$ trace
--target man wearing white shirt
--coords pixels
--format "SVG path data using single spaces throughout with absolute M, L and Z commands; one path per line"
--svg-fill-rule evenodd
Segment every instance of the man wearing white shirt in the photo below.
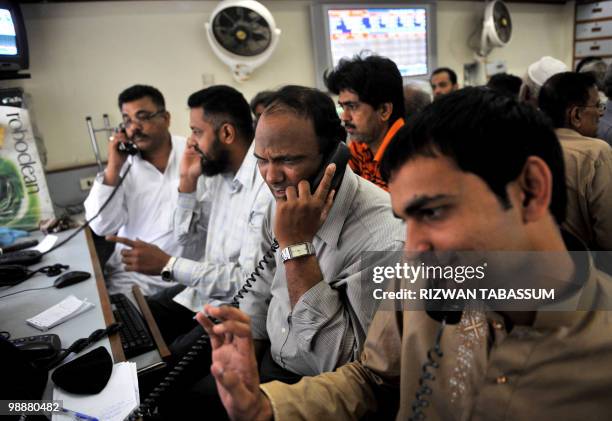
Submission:
M 165 252 L 174 255 L 181 255 L 184 249 L 173 236 L 171 219 L 178 196 L 179 164 L 185 145 L 185 138 L 171 135 L 169 131 L 170 115 L 166 110 L 163 95 L 154 87 L 142 85 L 135 85 L 123 91 L 118 99 L 125 131 L 116 133 L 110 140 L 108 147 L 108 162 L 105 171 L 98 175 L 85 202 L 86 218 L 90 219 L 100 211 L 99 216 L 91 222 L 90 227 L 97 234 L 102 236 L 116 234 L 121 237 L 141 240 L 154 245 Z M 105 278 L 110 293 L 129 292 L 133 285 L 139 285 L 145 294 L 152 294 L 170 285 L 159 277 L 135 272 L 133 250 L 123 244 L 118 244 L 105 267 Z M 119 150 L 119 145 L 132 142 L 139 150 L 133 157 Z M 110 198 L 108 204 L 103 208 L 104 203 Z M 120 177 L 126 178 L 120 183 Z
M 118 239 L 133 244 L 134 266 L 146 273 L 162 273 L 162 279 L 179 283 L 147 298 L 149 305 L 164 338 L 174 353 L 180 353 L 180 341 L 173 343 L 177 337 L 199 326 L 192 317 L 207 303 L 226 304 L 230 301 L 274 241 L 270 236 L 265 236 L 270 230 L 261 228 L 268 219 L 275 199 L 259 174 L 253 152 L 253 128 L 249 105 L 241 93 L 228 86 L 219 85 L 198 91 L 189 97 L 191 135 L 181 160 L 178 202 L 174 201 L 174 233 L 177 241 L 185 247 L 184 254 L 193 255 L 203 250 L 205 256 L 198 261 L 163 252 L 156 247 L 142 242 Z

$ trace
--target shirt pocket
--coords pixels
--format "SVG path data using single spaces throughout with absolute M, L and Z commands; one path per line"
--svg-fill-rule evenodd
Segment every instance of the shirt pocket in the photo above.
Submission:
M 252 210 L 249 215 L 248 220 L 248 225 L 249 229 L 260 229 L 262 226 L 264 219 L 264 213 L 256 210 Z

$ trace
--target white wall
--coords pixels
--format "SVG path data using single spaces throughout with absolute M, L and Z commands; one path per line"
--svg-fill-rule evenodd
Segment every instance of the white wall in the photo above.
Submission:
M 268 63 L 256 70 L 250 81 L 242 84 L 235 83 L 226 67 L 213 54 L 206 39 L 204 25 L 217 1 L 142 1 L 23 4 L 30 47 L 30 80 L 2 82 L 2 86 L 22 86 L 32 95 L 38 125 L 48 150 L 48 170 L 94 162 L 86 130 L 85 116 L 92 115 L 96 124 L 100 126 L 102 113 L 110 113 L 112 125 L 120 121 L 115 99 L 121 90 L 135 83 L 145 83 L 158 87 L 166 97 L 167 107 L 173 115 L 172 131 L 177 134 L 188 134 L 187 96 L 203 86 L 203 74 L 213 75 L 214 83 L 228 84 L 240 89 L 248 100 L 258 91 L 290 83 L 315 86 L 309 16 L 310 1 L 262 1 L 271 11 L 282 33 L 278 48 Z M 510 72 L 521 75 L 528 64 L 545 55 L 552 55 L 570 64 L 574 6 L 572 2 L 565 5 L 539 5 L 510 3 L 509 8 L 513 14 L 514 36 L 509 47 L 492 52 L 491 59 L 506 59 Z M 472 54 L 467 45 L 467 39 L 479 22 L 483 7 L 483 2 L 439 1 L 437 12 L 438 65 L 448 65 L 462 73 L 463 64 L 472 60 Z
M 572 39 L 574 12 L 574 1 L 562 5 L 556 5 L 517 3 L 506 3 L 512 16 L 513 32 L 511 41 L 506 47 L 493 50 L 489 57 L 490 60 L 506 60 L 508 72 L 521 76 L 525 73 L 526 67 L 544 55 L 549 55 L 564 61 L 570 67 L 572 58 Z M 474 54 L 468 47 L 467 41 L 473 33 L 475 28 L 480 28 L 485 2 L 439 1 L 437 7 L 438 65 L 450 67 L 456 70 L 458 74 L 462 74 L 464 64 L 473 60 Z M 475 37 L 479 45 L 479 36 Z

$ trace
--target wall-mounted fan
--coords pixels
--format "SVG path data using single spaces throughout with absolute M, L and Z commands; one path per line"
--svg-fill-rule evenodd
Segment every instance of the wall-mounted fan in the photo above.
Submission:
M 488 0 L 485 5 L 484 16 L 482 20 L 482 25 L 475 29 L 468 41 L 468 46 L 475 52 L 474 57 L 474 62 L 464 64 L 464 84 L 467 86 L 477 86 L 486 83 L 487 77 L 497 73 L 501 73 L 506 71 L 506 64 L 504 60 L 499 60 L 489 63 L 487 57 L 494 48 L 506 46 L 510 41 L 512 33 L 512 23 L 510 13 L 506 5 L 500 0 Z M 476 37 L 480 31 L 480 43 L 476 45 L 477 41 Z
M 479 55 L 484 56 L 489 54 L 494 47 L 502 47 L 508 44 L 511 38 L 512 32 L 512 23 L 510 13 L 506 5 L 500 0 L 492 0 L 486 5 L 485 10 L 481 38 Z
M 273 17 L 267 8 L 257 1 L 251 0 L 223 0 L 213 11 L 209 21 L 205 25 L 209 42 L 216 55 L 229 66 L 236 80 L 242 82 L 248 79 L 253 70 L 267 61 L 271 56 L 277 45 L 281 31 L 277 28 Z

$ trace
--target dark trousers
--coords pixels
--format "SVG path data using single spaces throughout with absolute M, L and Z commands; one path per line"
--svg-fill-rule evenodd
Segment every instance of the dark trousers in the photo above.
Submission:
M 151 296 L 146 297 L 147 303 L 165 341 L 174 356 L 180 356 L 184 354 L 195 340 L 205 332 L 194 318 L 196 313 L 173 301 L 173 298 L 186 288 L 184 285 L 176 285 L 161 291 Z

